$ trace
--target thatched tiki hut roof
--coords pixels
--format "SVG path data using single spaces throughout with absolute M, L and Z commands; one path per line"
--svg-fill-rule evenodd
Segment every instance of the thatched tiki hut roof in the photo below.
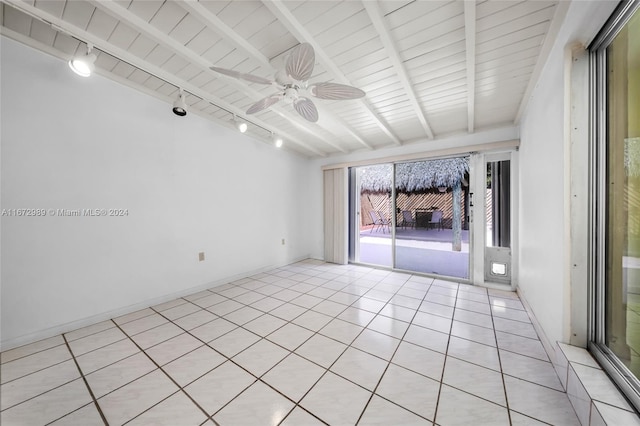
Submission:
M 439 188 L 452 188 L 452 223 L 453 233 L 452 250 L 461 251 L 462 211 L 461 213 L 462 187 L 467 185 L 465 178 L 469 170 L 469 163 L 467 158 L 452 158 L 450 159 L 439 159 L 396 164 L 395 188 L 397 194 L 423 193 L 435 191 L 439 192 Z M 372 194 L 381 193 L 391 194 L 393 165 L 378 165 L 363 168 L 361 175 L 361 193 L 368 193 Z
M 467 158 L 453 158 L 449 159 L 440 159 L 407 163 L 396 164 L 396 191 L 405 193 L 430 191 L 439 187 L 453 188 L 461 184 L 469 170 L 469 163 Z M 393 168 L 391 164 L 364 167 L 361 176 L 361 192 L 366 193 L 390 193 L 391 189 Z

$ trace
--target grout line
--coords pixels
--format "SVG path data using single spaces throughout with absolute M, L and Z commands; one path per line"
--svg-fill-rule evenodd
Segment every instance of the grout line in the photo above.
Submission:
M 496 350 L 498 358 L 498 362 L 500 369 L 500 376 L 502 380 L 503 389 L 505 398 L 505 401 L 509 423 L 511 426 L 513 423 L 511 416 L 511 411 L 509 403 L 509 398 L 506 386 L 505 375 L 504 370 L 502 364 L 502 358 L 500 353 L 500 349 L 498 343 L 498 331 L 495 330 L 495 324 L 493 312 L 493 309 L 490 309 L 491 315 L 491 319 L 494 326 L 494 336 L 496 344 Z M 489 295 L 489 300 L 491 307 L 491 299 Z
M 120 331 L 126 335 L 141 352 L 145 354 L 150 361 L 161 371 L 178 387 L 179 391 L 182 391 L 205 415 L 205 417 L 209 418 L 208 414 L 188 393 L 184 391 L 183 387 L 178 384 L 173 377 L 166 372 L 140 345 L 135 341 L 117 324 L 116 325 L 120 330 Z M 139 416 L 148 411 L 157 405 L 165 399 L 153 405 L 137 415 L 134 418 Z M 168 396 L 173 396 L 176 392 L 175 392 Z M 154 312 L 159 313 L 155 309 Z M 133 420 L 129 419 L 128 421 Z M 165 319 L 167 318 L 163 316 Z
M 76 359 L 75 355 L 72 351 L 70 346 L 65 336 L 63 335 L 64 342 L 67 347 L 84 383 L 99 414 L 104 424 L 108 426 L 109 424 L 93 392 Z
M 360 422 L 370 403 L 374 396 L 377 395 L 376 392 L 394 358 L 402 343 L 411 326 L 413 322 L 419 311 L 419 308 L 424 301 L 432 285 L 431 283 L 427 289 L 427 290 L 422 298 L 420 303 L 414 311 L 412 318 L 409 322 L 407 327 L 402 336 L 399 343 L 396 347 L 393 353 L 390 357 L 388 362 L 383 372 L 371 393 L 371 395 L 356 422 L 356 426 Z M 412 411 L 407 408 L 401 406 L 392 401 L 389 401 L 394 404 L 424 419 L 424 417 Z M 434 419 L 430 421 L 433 423 L 435 419 L 435 414 Z
M 456 292 L 455 303 L 453 307 L 453 311 L 451 320 L 451 324 L 447 341 L 447 345 L 445 351 L 445 356 L 443 364 L 442 371 L 440 379 L 440 383 L 433 418 L 433 423 L 436 424 L 436 420 L 438 413 L 439 404 L 441 396 L 442 389 L 447 360 L 449 355 L 448 354 L 449 347 L 451 340 L 451 334 L 453 326 L 453 318 L 455 317 L 455 313 L 457 308 L 457 294 L 459 290 L 459 284 Z

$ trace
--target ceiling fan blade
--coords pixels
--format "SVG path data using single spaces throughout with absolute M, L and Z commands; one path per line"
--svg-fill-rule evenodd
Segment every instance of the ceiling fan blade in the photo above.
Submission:
M 317 109 L 311 100 L 307 98 L 300 98 L 294 101 L 293 105 L 295 109 L 302 117 L 311 122 L 317 122 L 319 118 Z
M 286 71 L 289 76 L 298 81 L 307 81 L 311 76 L 315 62 L 315 53 L 313 47 L 308 43 L 302 43 L 293 49 L 286 63 Z
M 232 70 L 223 68 L 216 67 L 210 67 L 210 69 L 214 71 L 234 78 L 241 79 L 252 82 L 261 84 L 265 84 L 269 85 L 273 83 L 273 81 L 268 79 L 250 74 L 245 73 L 241 73 L 237 71 Z
M 245 112 L 248 114 L 253 114 L 263 110 L 278 102 L 282 98 L 278 95 L 271 95 L 273 96 L 266 97 L 255 103 Z
M 326 82 L 312 84 L 309 89 L 311 94 L 316 97 L 321 99 L 338 100 L 357 99 L 365 96 L 365 92 L 360 89 L 348 85 Z

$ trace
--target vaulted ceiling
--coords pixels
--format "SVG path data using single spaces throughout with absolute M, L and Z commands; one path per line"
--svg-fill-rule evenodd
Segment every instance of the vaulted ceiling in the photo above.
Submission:
M 2 0 L 2 34 L 66 60 L 86 52 L 88 42 L 95 47 L 97 73 L 173 103 L 182 87 L 190 111 L 227 125 L 234 114 L 249 121 L 250 134 L 267 142 L 273 133 L 283 136 L 286 147 L 311 158 L 393 146 L 517 124 L 565 13 L 567 1 L 485 1 L 327 0 L 319 1 L 171 0 Z M 210 69 L 211 65 L 272 79 L 291 50 L 304 41 L 314 47 L 316 63 L 309 83 L 328 81 L 356 86 L 366 92 L 366 97 L 355 100 L 314 100 L 321 116 L 316 124 L 306 121 L 288 103 L 282 102 L 251 116 L 244 113 L 255 102 L 276 92 L 275 87 L 227 77 Z

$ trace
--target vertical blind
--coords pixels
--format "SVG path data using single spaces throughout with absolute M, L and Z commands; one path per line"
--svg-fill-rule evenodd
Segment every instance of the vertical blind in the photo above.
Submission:
M 348 262 L 347 211 L 347 168 L 337 168 L 324 171 L 324 260 L 331 263 L 344 264 Z

